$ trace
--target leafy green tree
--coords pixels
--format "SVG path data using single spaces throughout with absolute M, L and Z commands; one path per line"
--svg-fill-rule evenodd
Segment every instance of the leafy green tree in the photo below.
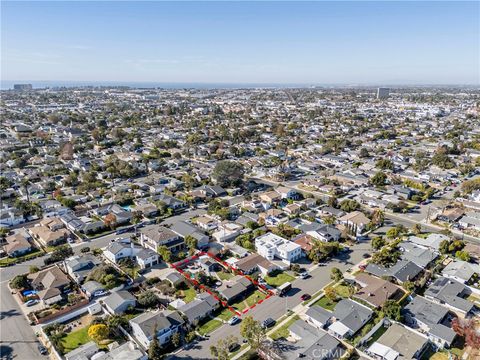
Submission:
M 359 209 L 360 208 L 360 204 L 357 201 L 349 199 L 345 199 L 347 200 L 343 200 L 340 204 L 340 209 L 343 211 L 347 212 L 351 212 Z
M 455 257 L 461 260 L 469 262 L 471 258 L 469 253 L 467 251 L 459 250 L 455 252 Z
M 384 158 L 385 159 L 381 159 L 376 162 L 376 167 L 383 170 L 392 170 L 394 169 L 394 165 L 392 161 Z
M 402 317 L 401 314 L 401 305 L 400 305 L 394 300 L 388 300 L 384 303 L 383 307 L 383 311 L 386 316 L 391 319 L 396 321 L 400 321 Z
M 16 275 L 10 282 L 10 287 L 14 289 L 22 289 L 27 287 L 28 285 L 28 280 L 26 275 Z
M 162 348 L 157 337 L 157 326 L 155 326 L 154 329 L 154 336 L 153 336 L 148 349 L 148 359 L 151 360 L 162 360 L 164 357 L 164 353 Z
M 408 281 L 408 280 L 404 282 L 403 283 L 402 285 L 404 289 L 410 292 L 411 292 L 415 289 L 415 285 L 412 281 Z
M 453 240 L 449 245 L 449 249 L 448 247 L 449 252 L 454 253 L 455 253 L 458 251 L 463 249 L 466 243 L 461 240 Z
M 330 278 L 335 281 L 337 282 L 341 280 L 343 278 L 343 274 L 342 274 L 341 270 L 335 267 L 334 266 L 331 270 Z
M 400 230 L 396 227 L 392 228 L 391 227 L 388 231 L 387 229 L 386 236 L 390 239 L 394 239 L 399 237 L 400 235 Z
M 337 294 L 336 289 L 330 286 L 324 289 L 324 293 L 325 297 L 331 301 L 332 302 L 336 300 L 337 298 Z
M 162 258 L 165 262 L 170 262 L 172 258 L 172 254 L 170 250 L 165 246 L 160 246 L 157 251 L 158 253 Z
M 147 308 L 151 308 L 156 306 L 159 302 L 159 298 L 158 297 L 153 291 L 149 290 L 142 292 L 138 297 L 138 303 L 142 306 Z
M 332 242 L 326 243 L 318 240 L 314 240 L 312 245 L 312 249 L 308 253 L 307 255 L 309 259 L 317 263 L 326 259 L 331 256 L 336 254 L 339 250 L 340 247 L 338 242 Z
M 338 202 L 336 197 L 334 196 L 330 196 L 332 197 L 329 197 L 327 202 L 328 206 L 335 208 L 338 206 Z
M 188 235 L 185 239 L 185 243 L 186 245 L 189 249 L 190 254 L 192 254 L 194 253 L 198 246 L 198 240 L 193 237 L 194 236 Z
M 129 323 L 127 318 L 123 316 L 119 315 L 109 315 L 106 320 L 106 324 L 108 327 L 110 331 L 110 333 L 115 333 L 120 326 L 124 327 L 128 327 Z
M 174 347 L 176 348 L 180 345 L 181 341 L 181 337 L 179 332 L 177 332 L 173 334 L 171 340 Z
M 185 337 L 185 341 L 188 343 L 192 342 L 196 337 L 196 334 L 194 330 L 187 332 L 186 336 Z
M 214 345 L 210 346 L 210 351 L 213 357 L 214 356 L 216 359 L 221 360 L 227 360 L 230 358 L 230 354 L 229 350 L 232 345 L 239 342 L 238 341 L 238 340 L 235 336 L 231 335 L 220 339 L 214 347 Z
M 439 249 L 440 253 L 444 255 L 448 253 L 449 251 L 450 241 L 448 240 L 444 240 L 440 242 Z
M 400 252 L 396 249 L 391 249 L 388 247 L 383 247 L 382 249 L 373 254 L 372 259 L 371 261 L 376 264 L 382 265 L 385 266 L 389 266 L 395 264 L 398 260 L 400 256 Z
M 259 321 L 254 320 L 251 316 L 247 316 L 242 322 L 240 328 L 240 333 L 247 341 L 251 347 L 251 348 L 255 350 L 259 348 L 262 343 L 266 338 L 266 334 L 265 330 L 261 325 Z
M 223 160 L 217 162 L 215 167 L 212 173 L 212 177 L 216 182 L 219 185 L 223 187 L 238 186 L 242 182 L 244 174 L 244 168 L 242 164 L 234 161 Z
M 377 236 L 372 239 L 371 245 L 373 249 L 378 250 L 383 247 L 386 243 L 386 240 L 381 236 Z
M 386 184 L 387 176 L 384 172 L 380 171 L 379 170 L 369 181 L 370 183 L 375 186 L 383 186 Z

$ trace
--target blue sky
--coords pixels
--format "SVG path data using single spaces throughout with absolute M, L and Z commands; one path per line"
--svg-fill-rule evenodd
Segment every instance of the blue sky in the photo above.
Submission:
M 2 37 L 2 80 L 122 81 L 241 83 L 370 84 L 479 84 L 480 8 L 478 2 L 209 2 L 69 2 L 26 2 L 2 1 L 1 27 Z

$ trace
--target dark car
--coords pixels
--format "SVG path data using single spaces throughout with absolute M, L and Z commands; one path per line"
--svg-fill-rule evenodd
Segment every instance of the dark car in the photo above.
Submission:
M 265 319 L 262 323 L 262 327 L 264 328 L 268 328 L 271 327 L 275 324 L 275 320 L 271 318 L 269 318 Z
M 230 344 L 228 348 L 229 352 L 234 352 L 240 348 L 240 345 L 239 344 L 235 342 L 235 343 Z
M 38 349 L 41 355 L 47 355 L 48 353 L 48 351 L 46 347 L 40 344 L 38 345 Z
M 366 259 L 370 257 L 370 254 L 366 253 L 365 253 L 361 256 Z
M 301 300 L 304 301 L 308 300 L 312 297 L 311 296 L 310 294 L 304 294 L 301 296 Z

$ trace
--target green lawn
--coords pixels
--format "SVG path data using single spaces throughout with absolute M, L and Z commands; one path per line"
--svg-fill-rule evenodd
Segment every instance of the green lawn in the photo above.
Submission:
M 179 290 L 179 294 L 182 296 L 182 300 L 188 303 L 194 300 L 197 294 L 194 288 L 189 288 L 186 290 Z
M 273 339 L 271 340 L 277 340 L 282 338 L 286 338 L 289 336 L 289 332 L 288 328 L 296 321 L 300 319 L 299 315 L 295 315 L 276 330 L 269 337 Z
M 348 286 L 344 285 L 339 285 L 334 287 L 335 291 L 336 290 L 338 296 L 343 298 L 347 298 L 351 295 L 350 294 Z
M 235 309 L 239 311 L 243 311 L 246 307 L 249 307 L 256 303 L 261 299 L 265 299 L 266 295 L 258 290 L 256 290 L 246 298 L 232 305 Z
M 88 330 L 89 326 L 85 326 L 84 328 L 68 333 L 66 336 L 61 339 L 61 341 L 64 347 L 65 351 L 65 353 L 67 353 L 71 351 L 88 342 L 92 340 L 88 337 Z
M 328 310 L 333 311 L 334 308 L 337 303 L 343 298 L 348 298 L 350 295 L 349 288 L 345 285 L 341 284 L 333 287 L 335 290 L 337 294 L 337 299 L 334 301 L 329 300 L 326 296 L 324 296 L 313 304 L 314 305 L 318 305 Z
M 274 276 L 266 276 L 264 279 L 270 286 L 277 287 L 287 282 L 290 282 L 296 279 L 292 276 L 284 272 L 280 272 L 282 273 L 279 273 Z
M 198 331 L 202 336 L 212 332 L 213 331 L 223 325 L 223 324 L 220 320 L 212 319 L 202 324 L 198 329 Z
M 228 309 L 223 309 L 216 317 L 223 320 L 223 321 L 227 321 L 234 316 L 233 312 Z
M 218 271 L 220 272 L 216 272 L 217 275 L 222 281 L 231 279 L 234 275 L 232 273 L 228 272 Z
M 332 311 L 334 311 L 333 310 L 338 302 L 338 300 L 334 301 L 329 300 L 326 296 L 323 296 L 323 297 L 314 303 L 313 305 L 317 305 L 322 307 L 327 310 Z

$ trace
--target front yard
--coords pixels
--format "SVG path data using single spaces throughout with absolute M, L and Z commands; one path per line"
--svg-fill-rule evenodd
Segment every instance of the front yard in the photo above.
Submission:
M 224 321 L 227 321 L 234 316 L 234 313 L 227 308 L 225 309 L 223 309 L 216 317 Z
M 244 299 L 232 305 L 237 311 L 242 311 L 247 308 L 250 307 L 258 302 L 258 301 L 266 298 L 266 295 L 262 292 L 258 290 L 255 290 L 254 292 Z
M 325 309 L 331 311 L 333 311 L 335 307 L 338 302 L 338 300 L 332 301 L 325 296 L 323 296 L 323 297 L 314 303 L 313 305 L 317 305 L 324 308 Z
M 283 338 L 287 338 L 289 335 L 289 327 L 295 322 L 301 318 L 297 315 L 296 315 L 287 321 L 280 327 L 271 334 L 269 335 L 272 340 L 277 340 Z
M 212 332 L 218 328 L 223 325 L 223 322 L 219 320 L 215 319 L 211 319 L 201 325 L 199 327 L 197 330 L 202 336 L 208 334 Z
M 313 305 L 317 305 L 322 307 L 327 310 L 332 311 L 333 311 L 336 305 L 340 300 L 344 298 L 348 298 L 350 295 L 350 291 L 348 286 L 341 284 L 332 288 L 335 289 L 337 296 L 336 300 L 331 300 L 325 296 L 324 296 L 313 304 Z
M 296 279 L 292 276 L 284 272 L 280 272 L 272 276 L 265 276 L 264 280 L 268 283 L 267 284 L 273 287 L 277 287 L 287 282 L 291 282 Z

